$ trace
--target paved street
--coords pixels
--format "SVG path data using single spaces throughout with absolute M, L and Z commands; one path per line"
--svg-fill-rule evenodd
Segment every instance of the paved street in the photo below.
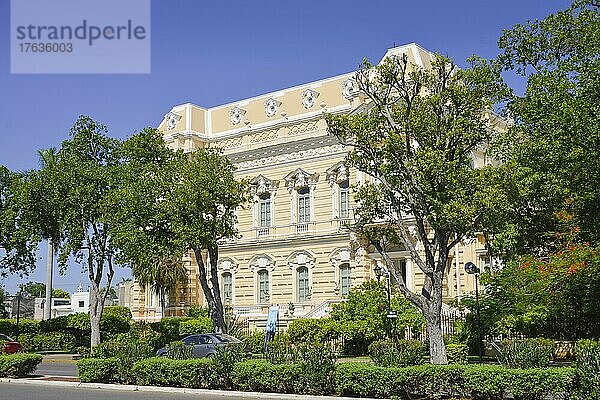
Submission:
M 68 376 L 77 377 L 77 368 L 74 362 L 63 362 L 57 361 L 55 362 L 43 362 L 38 365 L 38 367 L 34 373 L 34 375 L 55 376 Z
M 193 399 L 197 400 L 224 399 L 225 397 L 206 394 L 193 394 L 158 392 L 145 392 L 98 389 L 92 389 L 77 387 L 68 387 L 45 385 L 27 384 L 11 383 L 0 383 L 0 398 L 14 400 L 105 400 L 109 399 L 130 400 L 160 400 L 164 399 L 175 400 L 189 400 Z M 227 399 L 234 400 L 243 399 L 243 397 L 227 397 Z

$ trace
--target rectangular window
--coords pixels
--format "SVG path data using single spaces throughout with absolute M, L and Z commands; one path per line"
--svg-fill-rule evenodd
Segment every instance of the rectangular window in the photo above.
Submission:
M 349 217 L 349 190 L 347 187 L 343 189 L 340 185 L 340 219 L 348 219 Z
M 308 268 L 302 267 L 297 270 L 298 278 L 298 302 L 304 302 L 308 300 L 309 294 Z
M 79 306 L 77 307 L 82 308 L 84 307 L 84 301 L 80 301 L 78 302 Z
M 305 223 L 310 221 L 310 191 L 306 188 L 298 191 L 298 223 Z
M 260 270 L 258 274 L 259 282 L 259 303 L 264 303 L 268 302 L 269 296 L 269 282 L 268 271 L 264 270 Z
M 231 302 L 232 296 L 232 277 L 231 273 L 225 273 L 222 275 L 223 281 L 223 295 L 225 302 Z
M 340 268 L 340 276 L 341 282 L 340 287 L 342 296 L 345 297 L 347 296 L 350 290 L 351 281 L 350 274 L 350 267 L 346 264 Z
M 259 205 L 260 209 L 260 227 L 267 227 L 271 226 L 271 200 L 270 195 L 266 194 L 263 198 L 261 196 Z

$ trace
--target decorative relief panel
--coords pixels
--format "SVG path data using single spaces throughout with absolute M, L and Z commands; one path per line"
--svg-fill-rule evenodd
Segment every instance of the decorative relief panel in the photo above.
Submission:
M 285 177 L 286 186 L 290 191 L 301 188 L 308 187 L 312 190 L 315 187 L 318 180 L 318 173 L 311 174 L 304 170 L 299 168 L 294 171 Z M 303 153 L 302 151 L 298 153 Z
M 359 92 L 357 81 L 353 78 L 349 78 L 343 82 L 342 87 L 342 93 L 345 98 L 349 100 L 358 95 L 358 90 Z
M 332 188 L 336 183 L 340 183 L 345 181 L 349 179 L 348 169 L 343 161 L 337 163 L 328 169 L 326 171 L 328 182 Z
M 170 130 L 174 129 L 182 117 L 181 115 L 171 112 L 170 112 L 165 116 L 167 123 L 167 129 Z
M 242 141 L 242 137 L 233 137 L 235 138 L 226 139 L 215 143 L 219 146 L 223 148 L 233 148 L 237 147 L 242 146 L 243 142 Z
M 304 133 L 313 131 L 317 129 L 318 128 L 317 123 L 316 121 L 312 121 L 310 122 L 302 123 L 290 126 L 289 129 L 289 134 L 290 136 Z
M 272 117 L 276 115 L 280 105 L 281 105 L 281 102 L 272 98 L 270 98 L 265 101 L 264 106 L 265 104 L 265 113 L 267 117 Z
M 315 264 L 315 258 L 312 254 L 307 251 L 301 250 L 303 251 L 298 251 L 293 253 L 288 257 L 287 262 L 289 269 L 294 270 L 302 266 L 306 267 L 310 269 L 314 268 Z
M 239 124 L 242 120 L 245 114 L 246 114 L 246 110 L 243 109 L 237 106 L 230 110 L 230 119 L 232 124 L 235 125 Z
M 304 108 L 308 109 L 314 106 L 319 95 L 319 92 L 317 92 L 311 89 L 306 89 L 302 94 L 301 98 Z
M 271 166 L 280 163 L 302 159 L 305 159 L 311 157 L 335 154 L 345 151 L 345 147 L 342 145 L 336 145 L 332 146 L 329 146 L 306 150 L 294 153 L 285 154 L 263 158 L 262 159 L 247 161 L 236 164 L 239 170 L 245 169 L 256 168 L 263 166 Z
M 267 193 L 273 194 L 276 190 L 279 184 L 279 181 L 271 180 L 267 178 L 262 175 L 260 175 L 250 180 L 250 190 L 252 195 L 257 196 L 262 194 Z

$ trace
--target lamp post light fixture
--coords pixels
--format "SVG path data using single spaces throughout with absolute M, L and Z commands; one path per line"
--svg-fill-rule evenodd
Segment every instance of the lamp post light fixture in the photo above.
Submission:
M 464 267 L 467 274 L 471 274 L 475 276 L 475 282 L 476 304 L 476 316 L 477 322 L 478 340 L 478 344 L 479 362 L 482 363 L 483 359 L 483 342 L 481 330 L 480 309 L 478 284 L 478 277 L 481 270 L 472 262 L 467 262 Z
M 391 309 L 391 301 L 390 278 L 390 274 L 388 270 L 383 267 L 378 263 L 374 268 L 375 275 L 379 284 L 382 277 L 386 277 L 387 297 L 387 313 L 386 317 L 389 319 L 393 319 L 397 318 L 397 312 Z

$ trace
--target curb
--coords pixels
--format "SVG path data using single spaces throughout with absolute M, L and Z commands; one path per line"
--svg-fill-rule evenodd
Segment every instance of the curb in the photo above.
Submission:
M 179 388 L 170 387 L 148 386 L 128 385 L 93 383 L 87 383 L 56 381 L 45 381 L 33 379 L 11 378 L 0 378 L 0 383 L 9 383 L 39 385 L 44 385 L 79 388 L 145 392 L 173 393 L 190 394 L 199 394 L 210 395 L 214 397 L 223 398 L 241 397 L 251 399 L 268 399 L 279 400 L 283 399 L 306 400 L 356 400 L 358 398 L 330 396 L 321 396 L 290 394 L 253 392 L 228 391 L 222 390 Z M 361 400 L 375 400 L 377 399 L 361 398 Z

